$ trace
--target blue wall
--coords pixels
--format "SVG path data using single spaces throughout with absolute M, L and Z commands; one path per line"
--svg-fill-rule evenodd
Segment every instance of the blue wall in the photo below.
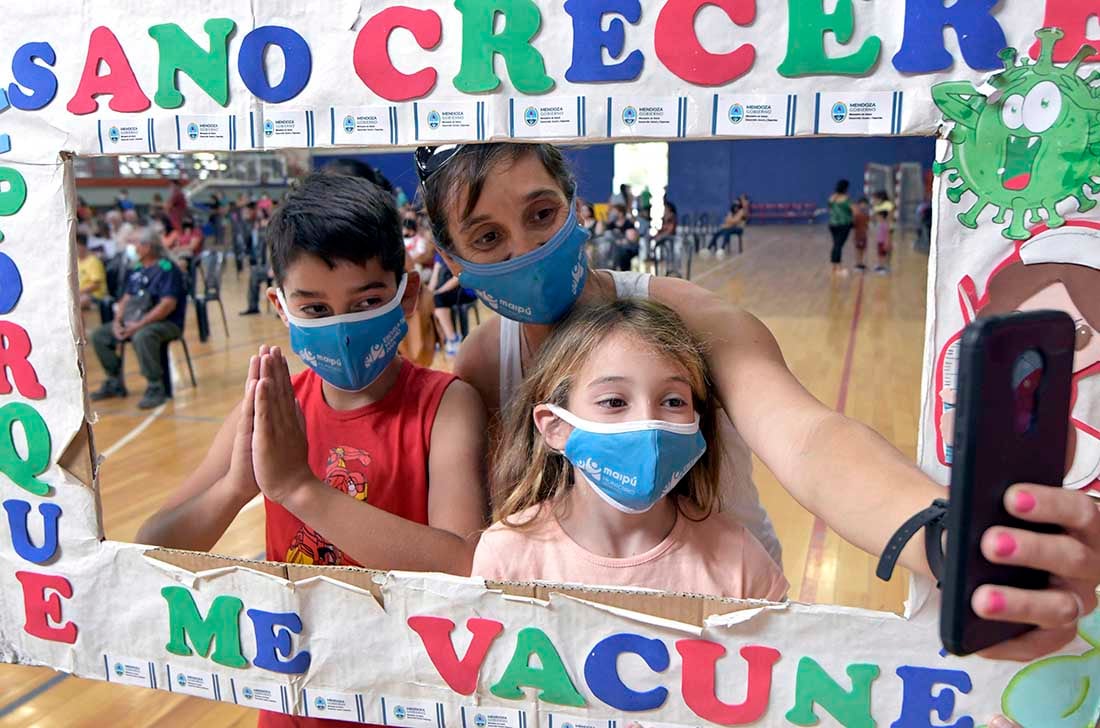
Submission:
M 851 181 L 853 197 L 863 196 L 864 169 L 867 163 L 895 164 L 901 162 L 921 162 L 925 168 L 930 168 L 934 158 L 934 137 L 896 137 L 892 138 L 824 138 L 681 142 L 671 143 L 669 151 L 669 196 L 681 212 L 716 212 L 727 209 L 733 197 L 744 191 L 754 202 L 817 202 L 823 205 L 838 179 L 845 178 Z
M 562 148 L 577 177 L 579 194 L 586 200 L 604 202 L 610 197 L 612 187 L 614 167 L 613 146 L 608 144 L 579 148 Z M 356 159 L 381 171 L 395 187 L 401 187 L 410 198 L 414 197 L 418 182 L 411 151 L 386 153 L 325 155 L 313 155 L 313 169 L 319 169 L 337 157 Z

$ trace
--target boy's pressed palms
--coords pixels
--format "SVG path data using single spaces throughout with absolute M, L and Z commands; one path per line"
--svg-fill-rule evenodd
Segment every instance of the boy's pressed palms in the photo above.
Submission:
M 308 446 L 305 433 L 304 418 L 293 392 L 286 360 L 278 347 L 272 347 L 270 353 L 260 357 L 258 382 L 255 388 L 252 446 L 252 462 L 257 484 L 267 498 L 282 504 L 297 488 L 308 487 L 317 481 L 308 465 Z

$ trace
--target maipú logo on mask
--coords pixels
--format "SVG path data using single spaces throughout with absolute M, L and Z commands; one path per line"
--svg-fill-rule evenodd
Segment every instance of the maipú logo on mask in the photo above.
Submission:
M 530 316 L 532 315 L 532 308 L 518 305 L 502 298 L 498 298 L 487 292 L 478 288 L 477 293 L 488 306 L 510 312 Z
M 604 477 L 621 485 L 630 486 L 637 486 L 637 476 L 630 476 L 605 466 L 601 467 L 599 463 L 589 456 L 579 464 L 586 476 L 594 483 L 601 483 Z
M 375 344 L 366 355 L 364 361 L 364 366 L 368 366 L 386 357 L 386 349 L 380 344 Z
M 302 350 L 299 355 L 304 362 L 312 368 L 322 365 L 333 367 L 341 367 L 342 363 L 339 359 L 321 354 L 316 353 L 307 348 Z

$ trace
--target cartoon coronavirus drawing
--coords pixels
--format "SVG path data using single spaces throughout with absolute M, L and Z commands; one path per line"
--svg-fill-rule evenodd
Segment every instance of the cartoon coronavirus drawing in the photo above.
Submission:
M 1006 68 L 989 78 L 993 93 L 985 95 L 969 81 L 943 83 L 932 87 L 933 100 L 953 125 L 947 137 L 951 144 L 950 158 L 934 165 L 935 174 L 945 174 L 949 185 L 945 195 L 957 205 L 968 192 L 977 199 L 958 219 L 963 225 L 974 230 L 982 213 L 989 205 L 998 208 L 993 220 L 999 226 L 1009 222 L 1002 235 L 1016 241 L 1029 237 L 1027 226 L 1041 221 L 1055 229 L 1065 222 L 1056 205 L 1072 198 L 1081 212 L 1092 209 L 1098 203 L 1088 195 L 1100 193 L 1100 87 L 1092 85 L 1100 79 L 1100 70 L 1082 78 L 1077 74 L 1083 60 L 1097 52 L 1091 46 L 1082 46 L 1073 59 L 1063 67 L 1053 64 L 1053 46 L 1064 34 L 1059 28 L 1046 28 L 1035 32 L 1043 48 L 1037 61 L 1019 57 L 1013 48 L 1000 52 Z

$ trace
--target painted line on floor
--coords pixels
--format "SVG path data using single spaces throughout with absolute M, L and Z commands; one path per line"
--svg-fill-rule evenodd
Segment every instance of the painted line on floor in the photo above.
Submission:
M 65 673 L 57 673 L 47 681 L 9 702 L 0 708 L 0 718 L 3 718 L 35 699 L 70 677 L 70 675 Z
M 165 402 L 153 410 L 143 421 L 133 428 L 125 435 L 101 453 L 104 458 L 108 458 L 123 447 L 131 442 L 143 433 L 148 427 L 152 425 L 163 412 L 167 408 L 168 402 Z

